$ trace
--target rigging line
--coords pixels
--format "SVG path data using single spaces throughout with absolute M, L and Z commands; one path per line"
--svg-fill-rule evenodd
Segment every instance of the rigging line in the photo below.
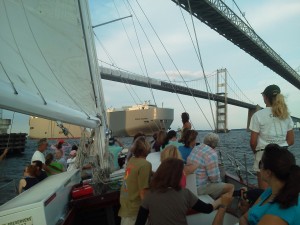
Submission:
M 106 54 L 109 59 L 110 60 L 112 64 L 113 65 L 110 65 L 115 67 L 116 65 L 116 64 L 113 59 L 110 55 L 109 53 L 100 40 L 94 31 L 93 30 L 94 35 Z M 124 85 L 127 90 L 131 96 L 133 100 L 135 103 L 136 105 L 137 103 L 135 99 L 126 85 L 124 81 L 123 83 Z M 140 101 L 141 103 L 141 101 L 137 94 L 136 93 L 127 81 L 126 83 L 128 83 L 128 84 L 132 89 L 134 93 Z M 123 77 L 120 78 L 123 80 Z M 102 60 L 97 59 L 100 61 Z
M 6 71 L 1 61 L 0 62 L 1 66 L 3 70 L 11 84 L 14 90 L 14 94 L 16 94 L 17 96 L 18 93 L 13 82 Z
M 185 18 L 183 12 L 183 11 L 179 4 L 180 4 L 178 0 L 177 0 L 177 4 L 181 13 L 183 19 L 188 32 L 190 38 L 193 45 L 193 47 L 197 56 L 198 60 L 200 64 L 200 67 L 202 62 L 201 56 L 197 50 L 195 45 L 194 42 L 193 37 L 192 39 L 191 33 Z M 207 87 L 209 87 L 209 91 L 212 93 L 210 86 Z M 212 96 L 212 97 L 215 102 L 214 96 Z M 205 77 L 204 78 L 205 80 Z
M 214 113 L 212 107 L 211 101 L 211 97 L 209 93 L 208 82 L 205 75 L 204 67 L 201 55 L 201 53 L 200 49 L 197 35 L 193 18 L 192 10 L 191 9 L 190 2 L 189 0 L 187 1 L 188 3 L 190 14 L 191 19 L 194 32 L 195 37 L 195 41 L 197 45 L 198 55 L 199 53 L 200 59 L 200 63 L 203 73 L 203 74 L 205 78 L 205 82 L 208 95 L 210 107 L 211 109 L 212 116 L 215 129 L 216 129 L 216 122 L 214 117 Z
M 139 67 L 143 75 L 144 75 L 144 72 L 141 65 L 140 61 L 139 61 L 135 50 L 134 49 L 133 45 L 129 37 L 128 33 L 126 29 L 123 21 L 121 20 L 122 25 L 125 32 L 128 40 L 133 51 L 136 59 L 139 65 Z M 120 14 L 115 2 L 115 0 L 113 0 L 114 5 L 118 15 L 120 18 Z
M 133 17 L 131 17 L 133 25 L 135 32 L 136 37 L 138 42 L 140 53 L 141 54 L 143 63 L 145 70 L 148 80 L 148 86 L 150 89 L 151 94 L 154 101 L 155 105 L 157 105 L 156 102 L 153 91 L 148 71 L 145 61 L 143 53 L 140 42 L 140 39 L 139 41 L 137 30 L 134 22 Z M 138 23 L 140 24 L 139 20 L 138 19 L 135 14 L 135 13 L 128 0 L 127 1 L 127 2 L 131 9 L 134 14 L 134 15 L 137 19 Z M 129 12 L 131 11 L 128 8 Z
M 96 39 L 104 51 L 110 61 L 111 61 L 112 65 L 116 64 L 113 59 L 110 55 L 109 53 L 100 40 L 95 32 L 93 30 L 94 35 L 96 38 Z
M 244 93 L 236 83 L 232 76 L 231 76 L 229 72 L 228 73 L 231 79 L 239 90 L 248 101 L 254 104 L 253 101 L 250 100 Z
M 8 148 L 10 140 L 12 128 L 14 122 L 15 112 L 13 112 L 12 121 L 10 126 L 10 130 L 9 134 L 6 148 Z
M 39 51 L 45 62 L 50 70 L 52 74 L 63 89 L 73 102 L 78 106 L 80 110 L 85 113 L 88 118 L 90 118 L 89 114 L 86 112 L 85 111 L 68 92 L 61 82 L 60 80 L 54 72 L 52 68 L 44 55 L 40 47 L 34 34 L 30 24 L 29 21 L 26 10 L 23 3 L 23 0 L 21 0 L 22 5 L 25 17 L 26 17 L 26 20 L 31 33 L 35 43 Z
M 4 8 L 5 12 L 8 22 L 9 27 L 13 38 L 15 43 L 18 50 L 18 52 L 26 69 L 26 70 L 32 81 L 34 85 L 38 91 L 43 101 L 44 105 L 47 105 L 47 103 L 40 90 L 34 80 L 24 59 L 22 55 L 18 44 L 15 37 L 12 29 L 10 20 L 8 15 L 6 6 L 5 1 L 6 0 L 3 0 Z
M 137 17 L 136 17 L 139 24 L 143 32 L 146 37 L 146 38 L 154 53 L 165 74 L 167 77 L 176 95 L 182 106 L 184 110 L 185 112 L 186 110 L 184 106 L 183 103 L 180 98 L 179 95 L 176 90 L 170 78 L 162 64 L 159 58 L 150 41 L 144 30 L 139 21 Z M 132 8 L 128 0 L 127 1 L 135 16 L 136 16 L 135 13 Z M 150 80 L 149 78 L 148 76 L 148 80 Z
M 198 107 L 202 113 L 207 122 L 211 128 L 212 129 L 213 129 L 204 112 L 200 106 L 198 102 L 194 96 L 191 90 L 188 86 L 179 70 L 171 56 L 161 40 L 153 26 L 149 20 L 147 16 L 144 11 L 140 5 L 137 0 L 136 1 L 137 3 L 142 12 L 147 20 L 153 31 L 157 37 L 164 49 L 172 63 L 175 68 L 184 82 L 189 91 L 191 95 L 195 101 Z

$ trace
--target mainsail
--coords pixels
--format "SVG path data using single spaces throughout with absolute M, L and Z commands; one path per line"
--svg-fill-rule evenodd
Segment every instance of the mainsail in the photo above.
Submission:
M 105 109 L 102 91 L 101 80 L 99 76 L 97 59 L 93 39 L 88 6 L 88 2 L 84 0 L 62 0 L 58 1 L 38 0 L 13 0 L 9 1 L 1 0 L 0 5 L 0 91 L 0 107 L 5 109 L 65 122 L 91 128 L 97 127 L 100 123 L 104 123 Z

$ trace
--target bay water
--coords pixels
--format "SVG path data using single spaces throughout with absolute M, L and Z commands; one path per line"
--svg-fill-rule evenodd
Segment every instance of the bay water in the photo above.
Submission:
M 245 179 L 245 163 L 247 166 L 247 171 L 251 172 L 253 163 L 253 154 L 249 145 L 250 135 L 251 134 L 244 129 L 232 130 L 227 133 L 220 133 L 220 142 L 217 148 L 220 160 L 224 163 L 226 171 L 227 171 L 236 176 L 238 171 Z M 37 140 L 32 140 L 28 139 L 27 142 L 25 152 L 20 155 L 9 156 L 0 162 L 0 204 L 4 203 L 10 199 L 16 196 L 16 188 L 23 175 L 24 168 L 29 165 L 32 156 L 37 147 Z M 297 128 L 295 131 L 295 144 L 289 149 L 295 156 L 297 160 L 297 164 L 300 165 L 300 132 Z M 132 144 L 132 138 L 128 137 L 120 138 L 126 148 Z M 197 142 L 202 142 L 203 138 L 210 131 L 199 131 L 198 133 Z M 249 175 L 248 182 L 255 184 L 256 182 L 256 177 Z M 49 149 L 47 149 L 46 153 L 54 151 L 50 149 L 50 144 L 56 144 L 56 140 L 49 140 Z M 78 144 L 79 140 L 70 139 L 66 141 L 71 144 Z M 66 152 L 66 156 L 68 156 L 68 152 Z M 151 139 L 149 136 L 149 142 Z

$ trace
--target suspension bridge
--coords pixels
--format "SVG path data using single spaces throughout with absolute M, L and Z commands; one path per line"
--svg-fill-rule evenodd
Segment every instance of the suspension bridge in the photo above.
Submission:
M 229 72 L 225 69 L 217 70 L 217 73 L 211 76 L 205 76 L 204 70 L 199 47 L 193 43 L 196 52 L 201 66 L 204 77 L 189 81 L 185 81 L 181 73 L 150 22 L 145 13 L 139 4 L 137 4 L 147 20 L 149 24 L 178 73 L 182 77 L 182 81 L 171 81 L 169 76 L 162 64 L 159 58 L 139 20 L 132 6 L 128 3 L 131 10 L 129 10 L 134 16 L 141 28 L 168 79 L 167 81 L 150 78 L 145 64 L 146 77 L 141 75 L 122 70 L 116 66 L 112 59 L 103 46 L 103 48 L 111 62 L 110 68 L 101 67 L 101 77 L 108 80 L 146 87 L 155 89 L 185 95 L 212 100 L 216 102 L 216 122 L 215 126 L 218 131 L 218 122 L 223 123 L 223 130 L 227 130 L 227 104 L 233 105 L 248 109 L 248 117 L 247 126 L 248 128 L 252 115 L 261 107 L 257 105 L 249 100 L 230 76 L 229 79 L 217 75 L 218 71 Z M 221 0 L 172 0 L 179 8 L 184 10 L 191 15 L 195 36 L 195 41 L 197 44 L 197 36 L 195 30 L 194 23 L 192 18 L 196 18 L 220 34 L 246 52 L 289 82 L 300 90 L 300 75 L 287 63 L 265 42 L 258 36 L 244 16 L 244 21 Z M 210 87 L 215 87 L 215 90 L 208 90 L 207 79 L 218 79 Z M 295 125 L 300 122 L 300 118 L 292 117 Z M 201 82 L 206 88 L 200 88 Z M 140 49 L 143 61 L 144 60 L 142 50 Z M 129 40 L 128 34 L 123 26 Z M 135 52 L 136 59 L 139 61 L 137 56 Z M 152 92 L 152 96 L 155 102 L 154 96 Z
M 296 87 L 300 90 L 300 75 L 287 63 L 260 37 L 256 33 L 252 28 L 250 24 L 247 24 L 240 18 L 221 0 L 171 0 L 198 19 L 233 43 L 279 75 Z
M 102 66 L 100 69 L 100 74 L 102 79 L 118 82 L 130 85 L 134 85 L 169 92 L 200 98 L 213 100 L 218 103 L 219 102 L 224 103 L 221 108 L 224 108 L 223 112 L 220 112 L 222 118 L 219 120 L 227 120 L 223 117 L 227 117 L 227 104 L 228 104 L 248 109 L 248 114 L 247 129 L 249 125 L 252 115 L 258 110 L 262 108 L 258 105 L 254 104 L 242 91 L 238 86 L 230 75 L 225 82 L 225 78 L 221 83 L 215 83 L 217 78 L 218 72 L 219 71 L 228 73 L 229 72 L 225 69 L 218 70 L 208 76 L 210 87 L 215 87 L 215 89 L 211 88 L 211 93 L 205 91 L 205 86 L 203 77 L 184 82 L 187 85 L 183 87 L 183 81 L 176 81 L 170 82 L 148 77 L 143 76 L 119 69 L 114 69 Z M 218 86 L 226 86 L 228 91 L 222 93 L 218 92 Z M 300 118 L 292 117 L 294 122 L 295 126 L 300 122 Z M 227 129 L 227 125 L 222 129 Z M 227 121 L 222 121 L 225 123 Z M 217 121 L 218 124 L 218 118 Z

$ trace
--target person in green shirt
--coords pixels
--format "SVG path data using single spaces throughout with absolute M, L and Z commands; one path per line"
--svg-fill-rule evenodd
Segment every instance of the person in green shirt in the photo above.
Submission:
M 150 144 L 147 142 L 145 137 L 138 137 L 135 141 L 133 146 L 131 150 L 133 155 L 128 162 L 125 172 L 120 194 L 120 202 L 121 206 L 119 211 L 119 215 L 121 218 L 121 225 L 134 225 L 135 223 L 139 208 L 144 197 L 146 191 L 149 187 L 150 178 L 152 171 L 152 167 L 150 162 L 146 161 L 146 157 L 150 151 Z
M 45 159 L 45 163 L 47 166 L 49 170 L 50 171 L 46 171 L 47 175 L 48 176 L 56 174 L 61 173 L 64 171 L 64 168 L 62 164 L 58 162 L 53 161 L 54 159 L 54 157 L 52 153 L 50 153 L 46 155 Z

